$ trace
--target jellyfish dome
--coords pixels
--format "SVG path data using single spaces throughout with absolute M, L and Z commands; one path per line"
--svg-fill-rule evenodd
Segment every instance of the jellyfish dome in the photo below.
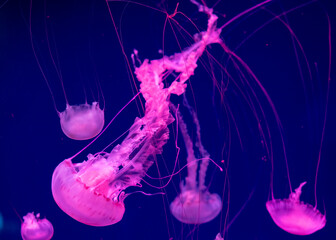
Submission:
M 46 219 L 40 219 L 40 213 L 36 214 L 36 218 L 34 214 L 35 213 L 28 213 L 27 215 L 23 217 L 24 221 L 21 226 L 21 235 L 23 240 L 48 240 L 52 238 L 54 231 L 52 224 Z
M 91 157 L 88 162 L 73 164 L 70 159 L 68 159 L 59 164 L 55 170 L 52 179 L 52 193 L 55 201 L 62 210 L 76 220 L 85 224 L 93 226 L 105 226 L 113 224 L 121 220 L 125 211 L 123 201 L 119 201 L 116 196 L 107 196 L 108 187 L 104 183 L 95 190 L 95 184 L 101 183 L 101 179 L 109 173 L 110 167 L 105 168 L 107 171 L 101 171 L 104 167 L 105 160 L 93 162 Z M 94 174 L 100 170 L 100 176 L 95 176 Z M 88 168 L 90 164 L 92 167 Z
M 180 193 L 170 205 L 171 214 L 180 221 L 187 224 L 200 224 L 208 222 L 214 219 L 220 212 L 222 208 L 222 204 L 221 199 L 218 194 L 214 193 L 211 194 L 207 191 L 203 192 L 194 190 L 185 190 Z
M 71 106 L 67 104 L 65 111 L 59 113 L 61 128 L 65 135 L 70 138 L 76 140 L 86 140 L 94 137 L 98 135 L 101 131 L 104 125 L 104 111 L 99 108 L 99 104 L 97 102 L 93 102 L 92 105 L 86 103 L 84 104 Z
M 266 207 L 268 211 L 276 225 L 285 231 L 297 235 L 309 235 L 321 229 L 325 226 L 326 222 L 326 217 L 319 212 L 316 208 L 309 204 L 300 201 L 301 189 L 307 182 L 303 182 L 296 190 L 295 188 L 295 193 L 291 193 L 288 199 L 275 199 L 271 200 L 266 203 Z

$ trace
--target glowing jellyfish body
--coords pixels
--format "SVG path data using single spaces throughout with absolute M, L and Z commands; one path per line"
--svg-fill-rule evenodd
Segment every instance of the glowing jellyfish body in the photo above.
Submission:
M 114 224 L 122 219 L 125 209 L 123 201 L 126 196 L 123 191 L 130 186 L 140 186 L 140 181 L 154 161 L 154 155 L 162 153 L 162 148 L 169 137 L 168 125 L 174 121 L 169 109 L 169 95 L 174 94 L 179 95 L 184 93 L 186 87 L 185 83 L 194 72 L 198 58 L 202 55 L 207 45 L 220 41 L 220 30 L 215 27 L 217 17 L 209 12 L 208 29 L 195 37 L 195 43 L 180 53 L 169 56 L 165 56 L 161 59 L 150 61 L 146 60 L 134 71 L 140 83 L 140 91 L 145 100 L 145 116 L 141 118 L 136 118 L 127 136 L 120 145 L 115 146 L 110 153 L 99 153 L 88 156 L 88 160 L 81 163 L 72 163 L 72 158 L 64 160 L 55 169 L 52 178 L 52 194 L 59 207 L 70 216 L 80 222 L 94 226 L 104 226 Z M 173 81 L 169 87 L 165 88 L 162 82 L 166 72 L 174 72 L 180 73 L 178 78 Z
M 61 127 L 64 134 L 68 137 L 75 140 L 86 140 L 92 138 L 96 136 L 100 133 L 103 128 L 104 124 L 104 111 L 99 108 L 99 104 L 97 102 L 93 102 L 92 105 L 87 104 L 87 103 L 79 105 L 71 106 L 67 104 L 66 110 L 60 113 L 59 114 Z
M 170 205 L 170 209 L 173 216 L 183 223 L 190 224 L 200 224 L 208 222 L 214 219 L 220 212 L 222 208 L 222 204 L 221 199 L 218 194 L 210 193 L 205 185 L 205 177 L 210 155 L 208 153 L 204 148 L 201 142 L 199 122 L 195 113 L 188 104 L 185 98 L 185 103 L 191 114 L 196 126 L 196 131 L 197 139 L 195 144 L 198 148 L 201 158 L 200 168 L 198 173 L 199 179 L 198 184 L 196 178 L 197 174 L 198 162 L 194 154 L 192 141 L 188 133 L 187 127 L 182 118 L 178 110 L 177 113 L 179 127 L 183 136 L 188 155 L 187 159 L 188 165 L 188 175 L 185 180 L 185 183 L 181 182 L 180 186 L 181 192 Z
M 123 203 L 107 197 L 101 187 L 99 192 L 89 186 L 98 181 L 98 178 L 90 179 L 90 173 L 92 176 L 98 164 L 103 165 L 99 162 L 93 163 L 89 161 L 81 164 L 72 164 L 70 159 L 64 161 L 55 169 L 52 180 L 52 191 L 54 199 L 63 211 L 78 221 L 93 226 L 104 226 L 116 223 L 121 220 L 125 210 Z M 87 171 L 85 175 L 82 174 L 83 169 L 87 168 L 90 163 L 91 167 L 91 172 Z M 90 183 L 82 182 L 86 180 L 91 181 Z
M 295 193 L 291 193 L 288 199 L 281 200 L 279 199 L 275 199 L 271 200 L 266 203 L 266 207 L 268 211 L 276 225 L 285 231 L 297 235 L 308 235 L 313 233 L 321 229 L 325 226 L 326 222 L 326 217 L 320 213 L 317 209 L 310 205 L 300 201 L 301 189 L 307 182 L 303 182 L 296 190 L 295 188 Z
M 46 219 L 40 219 L 40 213 L 36 214 L 36 218 L 34 214 L 35 213 L 28 213 L 27 215 L 23 217 L 24 221 L 21 226 L 21 235 L 23 239 L 24 240 L 48 240 L 52 238 L 54 231 L 52 224 Z
M 181 222 L 188 224 L 200 224 L 208 222 L 212 220 L 220 213 L 222 206 L 221 199 L 218 194 L 210 194 L 207 190 L 201 191 L 197 189 L 193 189 L 189 190 L 188 187 L 183 186 L 181 188 L 181 192 L 170 205 L 170 209 L 173 216 Z

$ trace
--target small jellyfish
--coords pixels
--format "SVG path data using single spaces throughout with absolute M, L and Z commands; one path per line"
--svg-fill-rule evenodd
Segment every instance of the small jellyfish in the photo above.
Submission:
M 104 124 L 104 111 L 99 108 L 98 102 L 93 102 L 92 105 L 86 104 L 76 105 L 72 106 L 67 104 L 65 111 L 59 113 L 61 127 L 64 134 L 68 137 L 75 140 L 85 140 L 90 139 L 96 136 L 100 133 L 103 128 Z
M 66 105 L 66 109 L 61 112 L 57 110 L 56 102 L 54 96 L 50 87 L 47 79 L 45 78 L 47 84 L 52 97 L 53 102 L 55 110 L 57 113 L 60 120 L 61 129 L 66 136 L 74 140 L 87 140 L 95 137 L 102 131 L 104 124 L 104 109 L 101 109 L 98 102 L 95 101 L 90 104 L 86 103 L 78 105 L 70 105 L 67 99 L 66 95 L 65 90 L 62 83 L 63 90 L 65 97 Z
M 195 113 L 184 98 L 184 102 L 192 116 L 194 122 L 196 126 L 197 138 L 195 145 L 198 149 L 201 156 L 201 162 L 198 174 L 199 178 L 198 184 L 196 178 L 197 174 L 198 162 L 194 154 L 193 145 L 192 141 L 188 133 L 187 127 L 181 115 L 177 109 L 176 114 L 178 118 L 178 122 L 180 130 L 183 136 L 188 156 L 187 157 L 187 162 L 188 176 L 186 177 L 185 182 L 180 183 L 181 192 L 170 205 L 170 209 L 173 216 L 183 223 L 190 224 L 200 224 L 208 222 L 214 219 L 220 212 L 222 208 L 222 204 L 220 196 L 215 193 L 210 193 L 205 185 L 205 178 L 210 156 L 201 143 L 200 128 L 199 122 Z
M 316 208 L 309 204 L 300 201 L 301 189 L 307 182 L 302 182 L 299 187 L 295 189 L 295 191 L 290 194 L 288 199 L 272 199 L 266 203 L 266 207 L 268 211 L 276 225 L 285 231 L 297 235 L 308 235 L 313 233 L 321 229 L 325 226 L 326 222 L 326 217 L 319 212 Z
M 118 145 L 114 147 L 110 153 L 104 152 L 89 155 L 88 160 L 80 163 L 72 163 L 72 159 L 77 155 L 63 161 L 55 169 L 52 178 L 52 194 L 57 205 L 67 214 L 78 221 L 88 225 L 97 226 L 105 226 L 117 223 L 121 220 L 125 211 L 124 200 L 127 196 L 123 191 L 130 186 L 141 186 L 140 182 L 148 169 L 153 164 L 156 154 L 162 153 L 162 148 L 169 137 L 168 125 L 174 121 L 169 108 L 170 96 L 183 94 L 187 86 L 186 82 L 194 73 L 199 58 L 203 53 L 208 45 L 220 42 L 219 34 L 221 30 L 216 28 L 217 16 L 208 10 L 209 17 L 207 30 L 195 36 L 195 43 L 181 52 L 170 56 L 164 56 L 160 59 L 150 61 L 146 59 L 135 70 L 136 77 L 141 82 L 140 91 L 145 101 L 145 115 L 141 118 L 136 118 L 125 139 Z M 167 87 L 162 82 L 167 73 L 179 73 L 177 78 Z M 198 192 L 202 192 L 201 198 L 211 199 L 212 195 L 206 193 L 205 189 L 200 188 Z M 135 50 L 135 55 L 132 56 L 134 62 L 134 56 L 138 57 Z M 204 186 L 201 182 L 198 186 Z M 202 166 L 207 164 L 207 160 Z M 205 168 L 201 173 L 205 173 Z
M 30 37 L 32 49 L 37 63 L 43 77 L 49 90 L 53 103 L 55 109 L 60 119 L 60 123 L 63 133 L 68 137 L 75 140 L 86 140 L 95 137 L 100 133 L 103 128 L 104 124 L 104 109 L 100 109 L 98 102 L 94 101 L 91 105 L 87 103 L 87 100 L 84 104 L 76 105 L 70 105 L 68 99 L 62 76 L 59 67 L 55 62 L 54 58 L 50 50 L 49 52 L 51 60 L 53 64 L 54 69 L 58 76 L 63 91 L 64 99 L 66 103 L 66 109 L 62 112 L 59 111 L 57 106 L 56 99 L 53 92 L 51 85 L 47 77 L 46 73 L 43 69 L 35 49 L 33 38 L 32 27 L 30 24 Z M 46 30 L 46 40 L 49 47 L 48 32 Z
M 54 231 L 52 224 L 46 218 L 42 219 L 40 219 L 40 213 L 36 214 L 36 218 L 35 216 L 33 212 L 32 212 L 23 217 L 24 220 L 21 226 L 21 235 L 23 240 L 48 240 L 52 238 Z

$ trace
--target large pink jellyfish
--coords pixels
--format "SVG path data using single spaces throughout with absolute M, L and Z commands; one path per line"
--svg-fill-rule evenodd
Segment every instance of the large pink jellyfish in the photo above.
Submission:
M 21 235 L 23 239 L 24 240 L 48 240 L 52 238 L 54 231 L 52 224 L 46 218 L 42 219 L 40 219 L 40 213 L 36 214 L 36 218 L 34 214 L 35 213 L 28 213 L 27 215 L 23 217 L 24 221 L 21 226 Z
M 326 217 L 319 212 L 316 208 L 309 204 L 300 201 L 301 189 L 307 182 L 302 182 L 299 187 L 295 189 L 295 191 L 290 194 L 288 199 L 272 199 L 266 203 L 266 207 L 274 222 L 282 229 L 292 234 L 301 235 L 308 235 L 313 233 L 321 229 L 325 226 L 326 222 Z
M 103 128 L 104 124 L 104 111 L 99 108 L 98 102 L 93 102 L 92 105 L 86 104 L 76 105 L 72 106 L 67 104 L 65 111 L 59 113 L 61 127 L 64 134 L 68 137 L 75 140 L 85 140 L 90 139 L 96 136 L 100 133 Z
M 210 193 L 205 185 L 206 170 L 209 163 L 209 158 L 210 156 L 203 146 L 201 141 L 200 130 L 200 126 L 196 114 L 187 103 L 185 97 L 185 104 L 189 110 L 189 111 L 192 116 L 196 129 L 196 141 L 195 145 L 198 149 L 201 158 L 198 162 L 195 156 L 193 148 L 193 143 L 188 133 L 187 125 L 185 123 L 179 111 L 176 109 L 176 113 L 178 120 L 178 125 L 183 136 L 187 152 L 187 158 L 188 166 L 187 164 L 188 174 L 185 179 L 185 182 L 181 182 L 180 185 L 181 192 L 170 205 L 170 209 L 173 216 L 183 223 L 192 224 L 200 224 L 208 222 L 214 219 L 220 212 L 222 208 L 222 202 L 220 196 L 214 193 Z M 198 174 L 198 183 L 196 179 L 199 162 L 201 162 Z
M 169 95 L 174 94 L 179 95 L 185 92 L 186 82 L 194 72 L 199 58 L 204 52 L 207 45 L 221 42 L 219 35 L 221 31 L 216 28 L 217 15 L 212 14 L 212 10 L 199 5 L 199 10 L 206 12 L 209 16 L 207 31 L 202 32 L 195 37 L 195 43 L 180 53 L 169 56 L 165 56 L 161 59 L 150 61 L 146 60 L 134 71 L 140 83 L 140 91 L 145 100 L 145 116 L 141 118 L 136 118 L 126 138 L 109 153 L 100 153 L 89 155 L 87 160 L 80 163 L 72 163 L 72 157 L 61 162 L 54 171 L 52 178 L 52 194 L 59 207 L 66 213 L 78 221 L 93 226 L 104 226 L 116 223 L 122 219 L 125 209 L 123 202 L 126 196 L 123 191 L 130 186 L 138 186 L 147 169 L 152 165 L 156 154 L 160 154 L 165 143 L 169 136 L 169 131 L 167 127 L 173 120 L 169 110 Z M 178 72 L 178 78 L 173 81 L 168 88 L 164 88 L 163 79 L 167 72 Z

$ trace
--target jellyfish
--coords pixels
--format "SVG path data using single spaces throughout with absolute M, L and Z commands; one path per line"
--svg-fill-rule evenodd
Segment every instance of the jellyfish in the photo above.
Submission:
M 328 101 L 330 85 L 330 67 L 328 73 L 328 79 L 325 106 L 325 111 L 320 142 L 319 146 L 319 150 L 315 175 L 315 187 L 314 191 L 315 199 L 315 206 L 314 206 L 299 200 L 302 192 L 302 188 L 306 183 L 306 181 L 301 183 L 293 192 L 292 189 L 287 158 L 283 134 L 281 130 L 282 128 L 279 116 L 276 115 L 277 123 L 280 130 L 280 135 L 286 168 L 288 181 L 290 190 L 290 194 L 288 199 L 275 199 L 273 191 L 273 174 L 274 168 L 273 158 L 271 162 L 272 167 L 271 176 L 271 187 L 270 185 L 272 199 L 266 202 L 266 208 L 275 224 L 286 232 L 296 235 L 310 235 L 322 229 L 326 224 L 326 215 L 321 213 L 317 208 L 317 186 L 318 172 L 321 160 L 322 147 L 324 140 L 325 130 L 327 117 Z M 330 30 L 330 24 L 329 26 L 329 32 Z
M 49 70 L 53 69 L 59 80 L 64 97 L 66 107 L 64 111 L 58 111 L 54 89 L 52 87 L 52 83 L 47 75 L 47 71 L 41 67 L 47 63 L 41 64 L 39 55 L 35 48 L 35 43 L 33 40 L 33 32 L 31 20 L 32 16 L 30 16 L 29 30 L 30 32 L 30 40 L 35 59 L 44 80 L 49 90 L 53 103 L 54 108 L 59 118 L 62 131 L 69 138 L 75 140 L 87 140 L 95 137 L 102 131 L 104 124 L 104 107 L 100 109 L 99 103 L 93 100 L 90 105 L 85 98 L 85 103 L 81 104 L 70 104 L 67 95 L 61 71 L 60 66 L 56 64 L 57 60 L 52 52 L 52 47 L 49 41 L 48 29 L 46 27 L 44 33 L 49 55 L 49 59 L 52 66 Z M 96 82 L 97 88 L 101 91 L 98 81 Z M 32 14 L 33 5 L 29 13 Z
M 46 218 L 42 219 L 40 219 L 40 215 L 39 213 L 35 216 L 33 212 L 32 212 L 23 217 L 24 220 L 21 226 L 21 235 L 23 240 L 49 240 L 52 238 L 54 231 L 52 224 Z
M 266 205 L 267 210 L 271 216 L 276 225 L 287 232 L 297 235 L 308 235 L 313 233 L 321 229 L 325 226 L 326 222 L 326 216 L 321 214 L 316 208 L 309 204 L 300 201 L 301 189 L 307 183 L 303 181 L 295 191 L 290 194 L 288 199 L 273 199 L 267 202 Z
M 88 155 L 88 159 L 80 163 L 72 163 L 73 157 L 66 159 L 55 168 L 52 178 L 52 193 L 55 201 L 62 210 L 77 221 L 92 226 L 105 226 L 117 223 L 122 219 L 125 211 L 124 199 L 129 195 L 123 191 L 130 186 L 140 186 L 140 181 L 154 161 L 156 155 L 162 153 L 162 148 L 169 137 L 168 125 L 174 121 L 169 109 L 169 96 L 174 95 L 182 95 L 187 87 L 186 82 L 193 74 L 197 66 L 197 61 L 209 44 L 220 42 L 220 30 L 216 28 L 217 17 L 207 8 L 201 9 L 209 14 L 207 30 L 195 36 L 195 43 L 181 52 L 152 61 L 145 60 L 135 70 L 135 74 L 140 83 L 140 91 L 145 101 L 145 115 L 141 118 L 136 118 L 122 143 L 114 147 L 110 153 L 102 152 Z M 179 74 L 177 78 L 166 88 L 162 82 L 166 72 L 174 72 Z M 138 58 L 136 50 L 131 58 Z M 204 194 L 205 199 L 212 196 L 208 194 Z M 203 182 L 198 185 L 203 186 Z
M 61 127 L 64 134 L 68 137 L 75 140 L 85 140 L 90 139 L 96 136 L 100 133 L 103 128 L 104 124 L 104 112 L 99 106 L 98 102 L 93 102 L 91 105 L 87 103 L 79 105 L 74 105 L 72 106 L 67 103 L 65 111 L 59 113 Z
M 173 216 L 180 221 L 187 224 L 200 224 L 208 222 L 214 219 L 220 212 L 222 208 L 222 202 L 220 196 L 215 193 L 210 193 L 207 186 L 205 186 L 205 180 L 207 167 L 209 163 L 209 154 L 205 149 L 201 142 L 200 127 L 196 113 L 192 109 L 184 95 L 184 102 L 189 111 L 192 116 L 196 129 L 196 141 L 195 145 L 198 149 L 201 159 L 200 161 L 196 159 L 193 148 L 193 144 L 188 132 L 187 126 L 184 121 L 179 111 L 174 106 L 178 120 L 178 125 L 183 136 L 187 153 L 187 158 L 188 166 L 187 164 L 188 174 L 184 182 L 180 182 L 180 186 L 181 192 L 173 201 L 170 205 L 170 210 Z M 199 170 L 197 174 L 199 162 L 200 162 Z M 198 183 L 196 177 L 198 174 Z

